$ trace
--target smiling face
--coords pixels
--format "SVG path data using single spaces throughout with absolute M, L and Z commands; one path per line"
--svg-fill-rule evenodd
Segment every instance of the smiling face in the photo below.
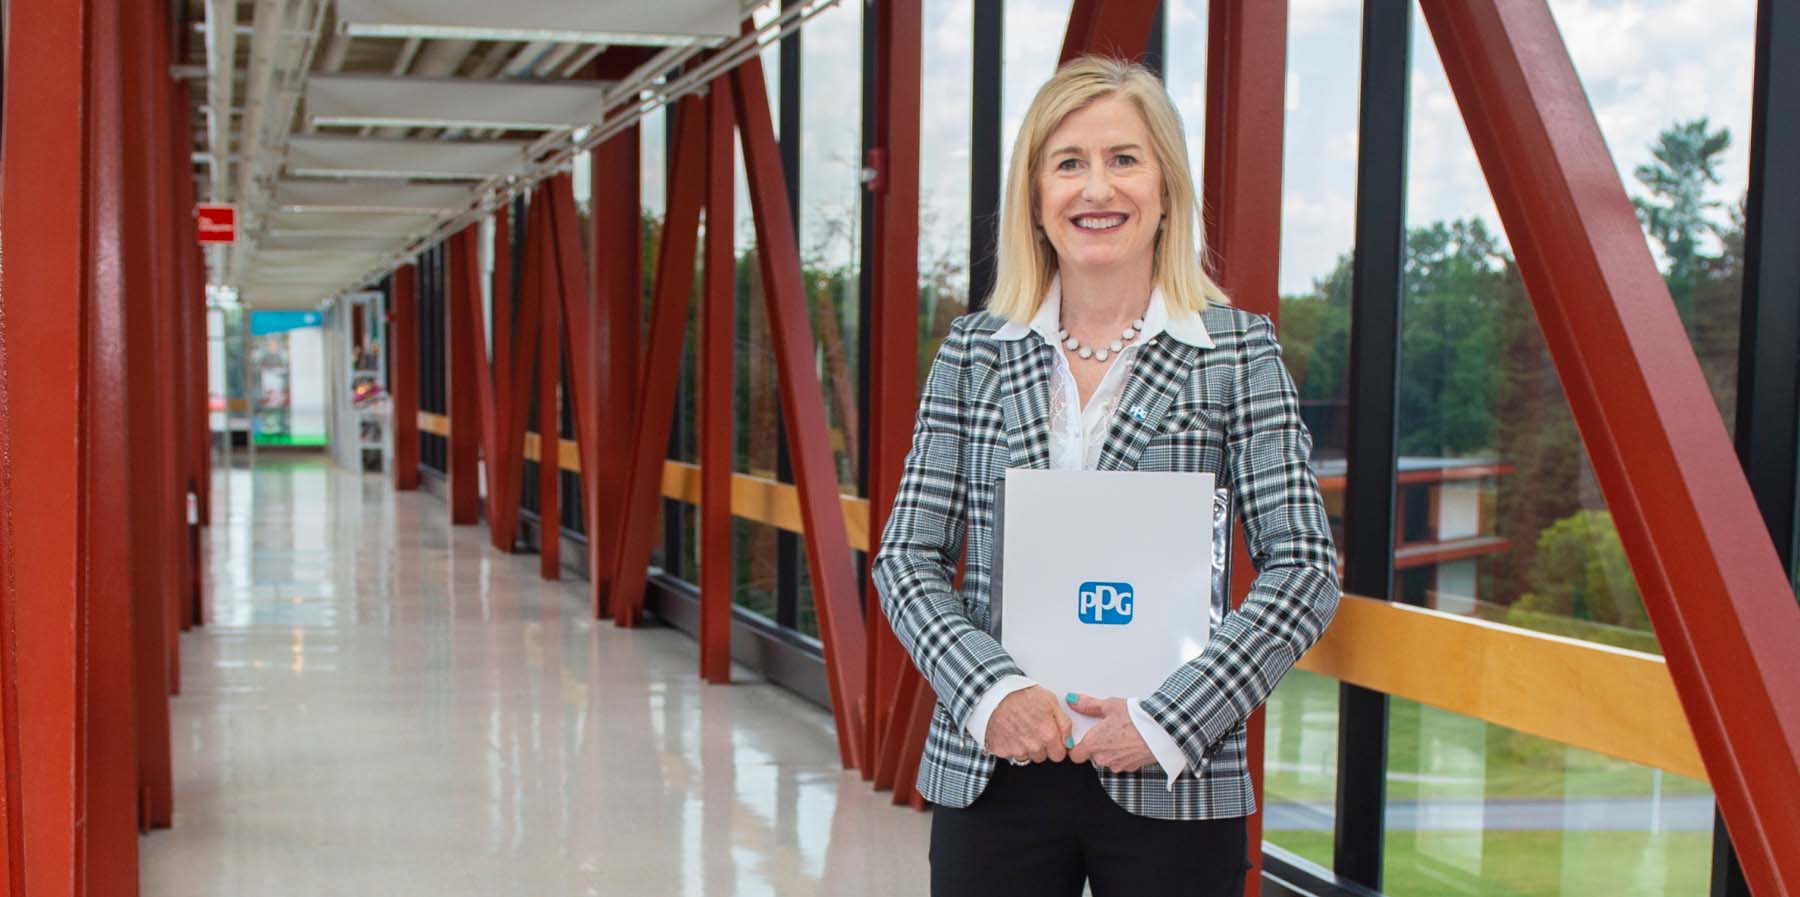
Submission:
M 1056 253 L 1060 270 L 1082 269 L 1097 276 L 1111 270 L 1153 270 L 1156 235 L 1164 213 L 1163 178 L 1146 124 L 1131 99 L 1117 95 L 1099 99 L 1065 117 L 1046 141 L 1035 179 L 1039 222 Z

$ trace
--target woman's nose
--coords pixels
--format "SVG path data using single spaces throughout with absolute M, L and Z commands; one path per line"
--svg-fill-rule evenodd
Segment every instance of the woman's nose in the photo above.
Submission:
M 1110 175 L 1104 166 L 1091 166 L 1083 187 L 1083 198 L 1090 202 L 1098 202 L 1102 203 L 1112 198 L 1114 190 L 1110 182 Z

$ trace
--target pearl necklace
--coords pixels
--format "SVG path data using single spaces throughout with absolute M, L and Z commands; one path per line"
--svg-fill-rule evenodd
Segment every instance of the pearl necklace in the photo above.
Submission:
M 1122 352 L 1126 342 L 1133 340 L 1140 334 L 1146 324 L 1140 316 L 1122 331 L 1121 339 L 1113 340 L 1109 345 L 1098 348 L 1085 346 L 1066 329 L 1059 329 L 1058 338 L 1068 350 L 1084 360 L 1091 359 L 1104 362 L 1111 356 Z

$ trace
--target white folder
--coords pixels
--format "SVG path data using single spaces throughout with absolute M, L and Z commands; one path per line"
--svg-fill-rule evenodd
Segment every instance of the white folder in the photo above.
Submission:
M 1060 696 L 1072 691 L 1097 697 L 1143 698 L 1156 690 L 1178 667 L 1200 655 L 1223 608 L 1226 550 L 1224 532 L 1228 506 L 1211 473 L 1014 469 L 1007 471 L 998 496 L 996 577 L 991 590 L 1000 640 L 1025 674 Z M 1077 740 L 1097 721 L 1060 704 L 1073 722 Z

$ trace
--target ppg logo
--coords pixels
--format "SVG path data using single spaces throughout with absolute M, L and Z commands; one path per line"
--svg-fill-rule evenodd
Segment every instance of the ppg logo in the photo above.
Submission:
M 1133 588 L 1129 583 L 1115 582 L 1091 582 L 1083 582 L 1079 587 L 1077 611 L 1079 620 L 1087 624 L 1120 625 L 1129 623 L 1133 615 Z

